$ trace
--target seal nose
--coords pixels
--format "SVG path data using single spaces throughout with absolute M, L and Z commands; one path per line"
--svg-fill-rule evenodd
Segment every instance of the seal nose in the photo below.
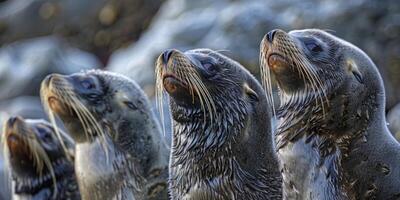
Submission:
M 266 36 L 268 41 L 271 42 L 272 42 L 276 32 L 278 31 L 275 29 L 273 30 L 269 32 L 268 32 Z
M 17 119 L 17 117 L 10 117 L 8 121 L 8 125 L 10 126 L 14 126 L 13 125 Z
M 46 76 L 44 80 L 44 83 L 47 87 L 49 85 L 51 80 L 53 77 L 53 76 L 54 75 L 50 74 Z
M 10 117 L 8 120 L 8 124 L 11 128 L 17 121 L 22 121 L 23 119 L 21 117 L 17 116 L 15 117 Z
M 172 54 L 174 50 L 173 49 L 169 49 L 165 51 L 164 51 L 162 55 L 163 59 L 163 62 L 166 63 L 167 63 Z

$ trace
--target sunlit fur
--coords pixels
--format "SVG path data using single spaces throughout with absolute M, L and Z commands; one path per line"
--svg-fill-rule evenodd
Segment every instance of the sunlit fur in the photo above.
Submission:
M 64 133 L 60 133 L 61 140 L 67 143 L 66 151 L 62 151 L 61 145 L 54 137 L 53 144 L 54 151 L 58 151 L 59 156 L 50 158 L 47 151 L 43 146 L 46 142 L 39 138 L 37 127 L 43 127 L 49 130 L 53 131 L 53 127 L 47 122 L 43 120 L 26 120 L 20 117 L 19 116 L 13 125 L 10 125 L 10 120 L 5 121 L 3 125 L 3 133 L 1 139 L 3 147 L 3 152 L 9 176 L 10 176 L 8 180 L 12 180 L 16 181 L 14 188 L 15 187 L 32 188 L 31 190 L 37 190 L 33 188 L 39 188 L 44 189 L 49 186 L 40 186 L 50 179 L 51 179 L 53 184 L 52 190 L 52 198 L 57 198 L 65 194 L 58 195 L 57 187 L 58 181 L 56 177 L 60 175 L 55 173 L 55 169 L 64 162 L 71 167 L 73 166 L 72 161 L 67 159 L 73 159 L 71 156 L 72 147 L 73 143 L 66 137 Z M 10 162 L 11 159 L 16 159 L 11 157 L 10 150 L 7 140 L 11 135 L 18 138 L 20 151 L 26 151 L 30 160 L 26 160 L 23 162 L 32 162 L 34 168 L 37 174 L 31 177 L 25 176 L 13 170 L 13 166 Z M 24 189 L 22 189 L 22 195 Z
M 50 75 L 42 82 L 41 93 L 42 101 L 54 123 L 55 116 L 59 117 L 71 136 L 76 142 L 76 149 L 75 154 L 76 158 L 75 167 L 78 174 L 78 179 L 83 199 L 107 199 L 111 198 L 124 199 L 141 199 L 149 195 L 151 189 L 159 189 L 155 195 L 162 194 L 166 189 L 168 149 L 161 137 L 159 128 L 151 110 L 147 97 L 137 84 L 125 76 L 110 72 L 97 70 L 91 70 L 64 76 L 55 74 Z M 81 80 L 90 79 L 94 88 L 90 89 L 83 89 Z M 160 184 L 161 188 L 152 188 L 155 184 Z M 160 174 L 152 175 L 156 171 Z
M 54 111 L 50 108 L 49 101 L 47 101 L 48 97 L 52 95 L 57 96 L 61 104 L 65 104 L 66 107 L 71 114 L 76 114 L 83 127 L 83 134 L 85 134 L 87 140 L 90 141 L 94 139 L 93 136 L 94 133 L 98 134 L 105 153 L 108 158 L 108 154 L 106 138 L 106 134 L 96 118 L 95 118 L 91 112 L 84 104 L 80 96 L 75 93 L 73 86 L 63 79 L 55 79 L 49 88 L 47 88 L 42 85 L 41 90 L 41 97 L 43 105 L 55 130 L 57 136 L 60 140 L 61 136 L 57 125 Z M 66 146 L 62 143 L 64 150 Z

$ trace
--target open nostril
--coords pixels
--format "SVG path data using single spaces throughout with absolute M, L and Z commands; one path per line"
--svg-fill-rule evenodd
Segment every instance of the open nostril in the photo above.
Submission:
M 53 75 L 51 74 L 49 75 L 47 75 L 44 80 L 45 85 L 49 86 L 47 85 L 49 85 L 51 80 L 53 77 Z
M 277 32 L 276 28 L 275 30 L 273 30 L 269 32 L 268 32 L 266 36 L 267 36 L 267 40 L 270 42 L 272 42 L 276 32 Z
M 167 63 L 172 54 L 174 50 L 173 49 L 169 49 L 165 51 L 164 51 L 163 55 L 162 55 L 164 63 Z
M 10 117 L 8 121 L 9 125 L 12 126 L 15 122 L 17 119 L 17 117 Z

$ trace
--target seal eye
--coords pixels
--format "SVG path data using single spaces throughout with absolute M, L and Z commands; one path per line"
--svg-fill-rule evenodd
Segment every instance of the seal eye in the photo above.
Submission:
M 40 137 L 44 142 L 48 143 L 52 141 L 52 137 L 44 128 L 38 127 L 37 130 L 39 133 Z
M 246 82 L 243 86 L 245 92 L 250 99 L 254 102 L 258 102 L 259 100 L 258 94 L 257 94 Z
M 133 110 L 137 110 L 139 108 L 131 102 L 129 101 L 124 101 L 123 103 L 131 109 Z
M 359 83 L 363 83 L 363 79 L 361 74 L 359 72 L 355 71 L 352 72 L 354 76 Z
M 306 44 L 307 48 L 311 51 L 316 52 L 321 52 L 322 50 L 322 48 L 318 45 L 315 43 L 308 43 L 310 44 Z
M 314 39 L 308 38 L 307 37 L 304 41 L 304 43 L 308 50 L 314 52 L 318 53 L 319 52 L 323 51 L 322 47 L 319 45 L 317 43 Z
M 214 64 L 210 63 L 206 62 L 208 63 L 204 63 L 203 65 L 204 69 L 210 72 L 216 72 L 216 68 Z
M 82 87 L 88 90 L 92 89 L 94 88 L 94 84 L 91 80 L 87 79 L 82 80 L 80 83 L 82 86 Z

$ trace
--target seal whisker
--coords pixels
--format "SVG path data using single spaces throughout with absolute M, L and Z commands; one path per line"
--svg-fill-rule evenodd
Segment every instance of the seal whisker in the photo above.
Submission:
M 214 102 L 208 90 L 204 84 L 196 74 L 197 78 L 193 78 L 198 82 L 199 85 L 202 89 L 203 90 L 205 99 L 206 99 L 208 111 L 210 114 L 210 119 L 212 123 L 213 119 L 213 118 L 216 112 L 216 110 Z
M 262 84 L 266 93 L 267 100 L 269 104 L 272 108 L 273 115 L 276 119 L 276 111 L 274 101 L 273 93 L 272 88 L 272 84 L 270 70 L 266 61 L 267 58 L 266 57 L 267 53 L 264 45 L 261 44 L 260 46 L 261 50 L 260 51 L 260 55 L 261 77 Z
M 169 185 L 172 199 L 198 198 L 207 199 L 279 199 L 281 186 L 279 168 L 273 157 L 269 157 L 268 151 L 274 152 L 269 142 L 271 124 L 263 122 L 259 123 L 258 119 L 265 119 L 271 116 L 270 109 L 267 104 L 266 95 L 254 77 L 240 64 L 214 51 L 206 49 L 197 49 L 184 52 L 172 50 L 165 51 L 162 55 L 171 55 L 164 69 L 167 73 L 159 75 L 165 78 L 163 83 L 164 89 L 169 95 L 173 129 L 173 134 L 170 161 L 170 181 Z M 253 159 L 254 153 L 264 158 L 256 160 L 246 160 Z M 255 148 L 264 153 L 254 152 Z M 277 169 L 273 170 L 262 170 L 264 169 Z M 247 157 L 244 162 L 243 157 Z M 209 177 L 213 177 L 211 182 Z
M 74 97 L 74 104 L 78 106 L 81 109 L 79 109 L 87 118 L 85 119 L 89 120 L 90 123 L 94 129 L 93 131 L 97 133 L 100 137 L 101 145 L 105 154 L 107 162 L 109 161 L 108 149 L 109 149 L 107 141 L 107 136 L 105 132 L 103 130 L 100 125 L 92 114 L 78 98 L 74 96 L 70 96 L 73 97 Z M 92 134 L 88 134 L 92 137 L 93 137 Z
M 44 167 L 46 167 L 50 174 L 52 180 L 53 186 L 53 196 L 54 198 L 57 194 L 57 181 L 52 163 L 48 155 L 41 145 L 39 144 L 38 139 L 36 135 L 32 133 L 30 129 L 24 125 L 16 126 L 16 130 L 19 134 L 19 138 L 23 141 L 22 142 L 26 144 L 29 155 L 33 162 L 33 166 L 35 167 L 36 173 L 38 173 L 39 178 L 43 177 L 43 173 Z M 6 142 L 4 148 L 8 148 L 8 146 Z M 3 136 L 5 137 L 5 130 Z
M 156 62 L 156 69 L 155 67 L 156 73 L 155 71 L 156 77 L 156 102 L 160 116 L 160 119 L 162 128 L 162 132 L 164 137 L 166 136 L 166 129 L 164 111 L 164 97 L 163 99 L 164 93 L 162 79 L 163 70 L 163 66 L 160 60 L 161 58 L 161 56 L 160 55 Z

